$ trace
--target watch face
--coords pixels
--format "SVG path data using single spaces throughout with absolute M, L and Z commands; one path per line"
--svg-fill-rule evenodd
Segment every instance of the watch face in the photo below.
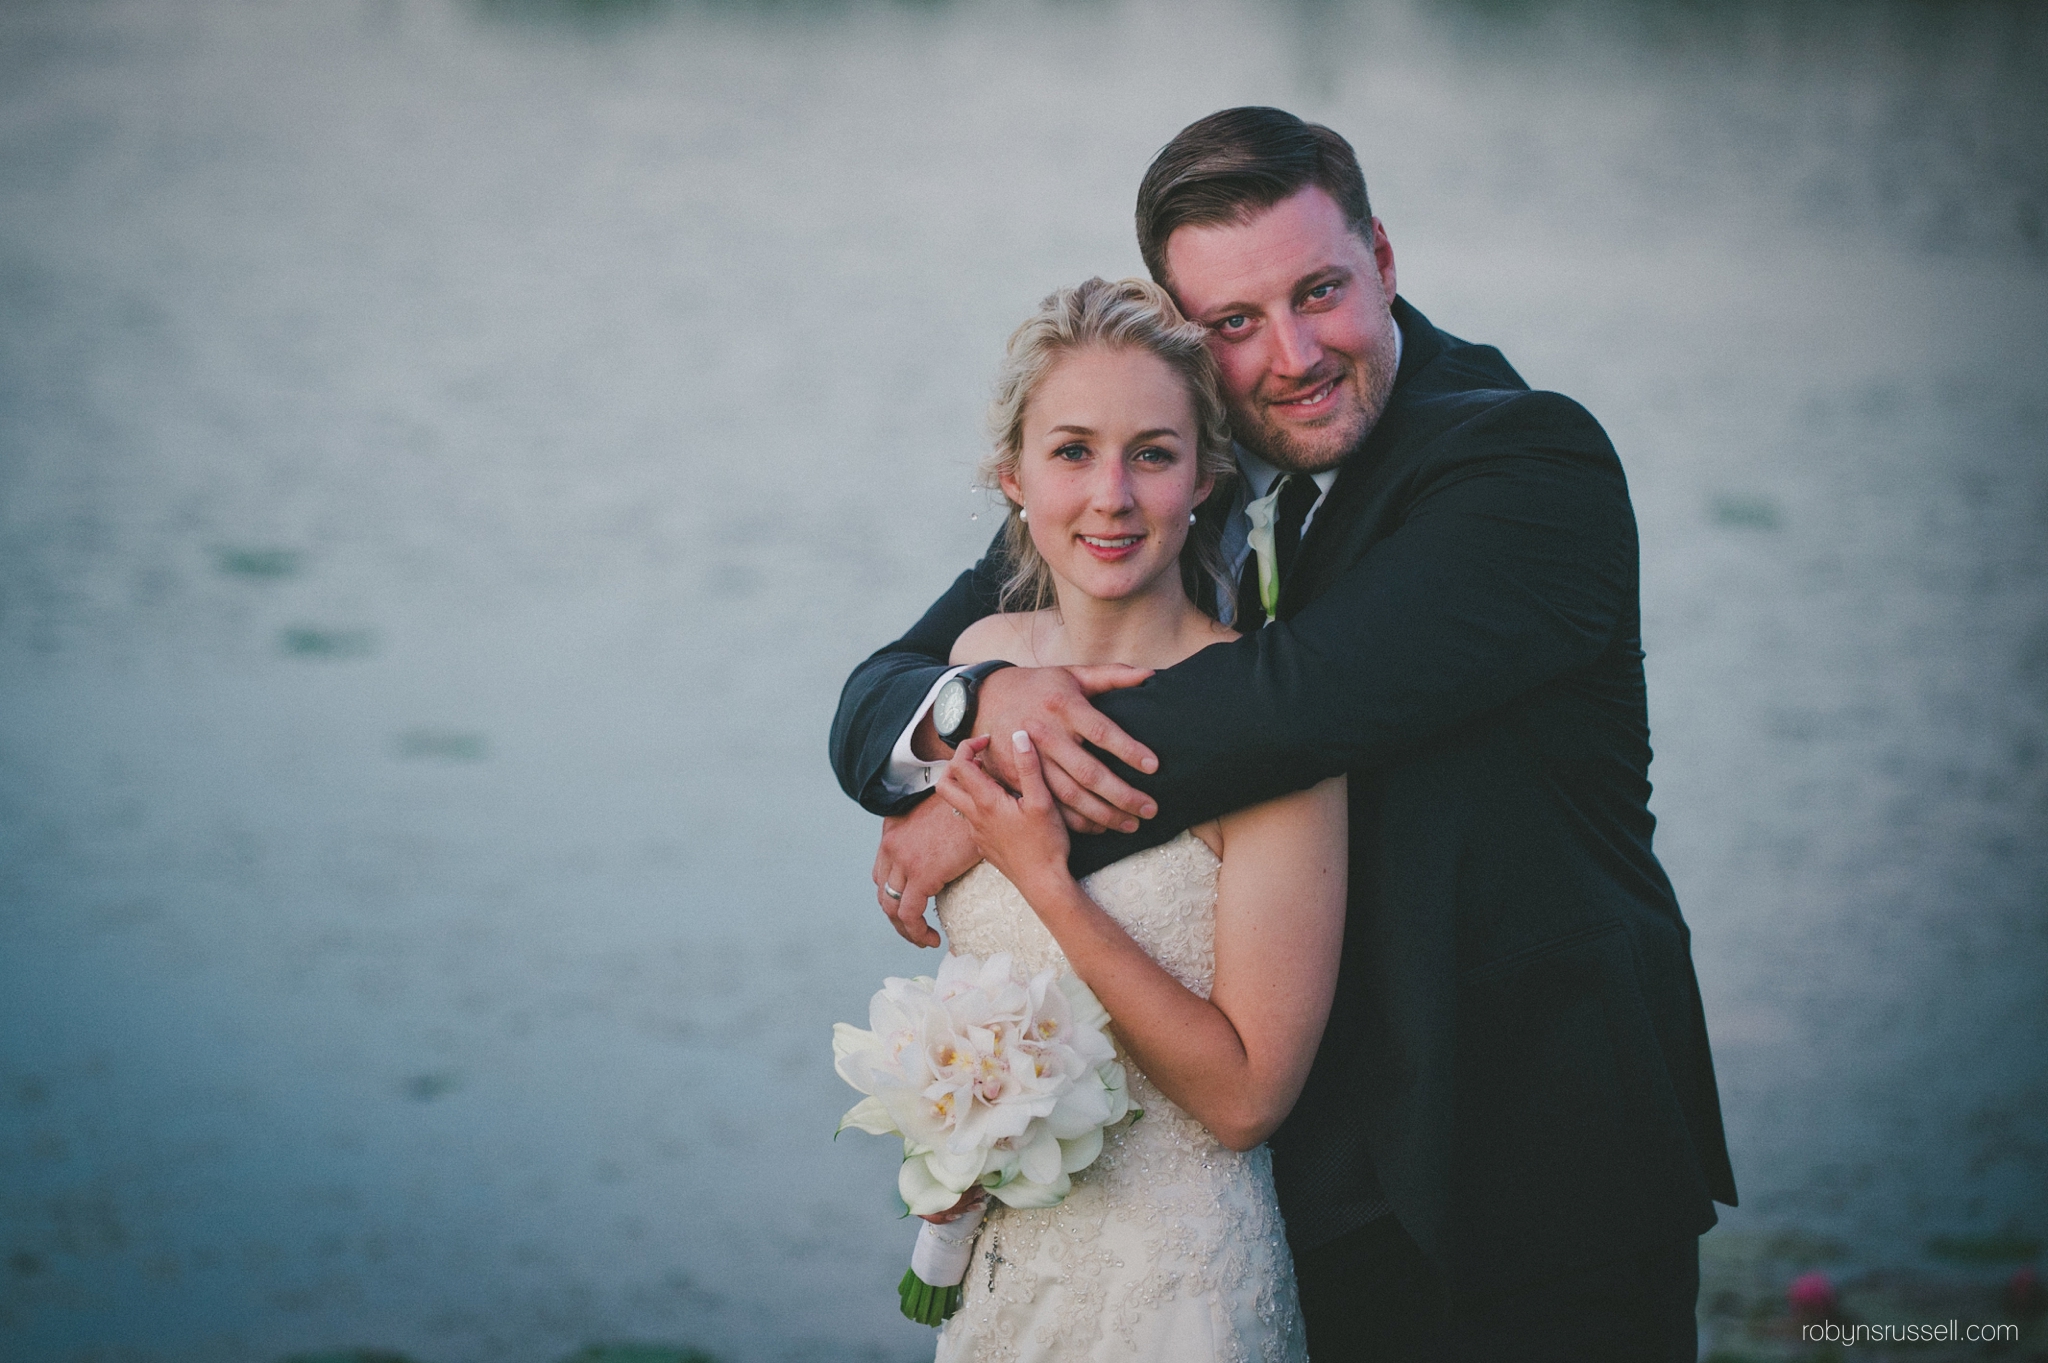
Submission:
M 965 719 L 968 695 L 967 687 L 960 679 L 955 678 L 948 681 L 941 689 L 935 700 L 933 708 L 933 719 L 936 730 L 943 737 L 955 733 Z

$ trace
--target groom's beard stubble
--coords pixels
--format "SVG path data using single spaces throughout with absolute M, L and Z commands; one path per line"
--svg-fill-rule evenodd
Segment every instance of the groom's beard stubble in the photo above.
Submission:
M 1365 441 L 1387 406 L 1395 376 L 1393 345 L 1389 342 L 1356 359 L 1334 356 L 1346 371 L 1343 388 L 1356 397 L 1346 409 L 1332 415 L 1326 424 L 1303 433 L 1271 418 L 1269 404 L 1256 398 L 1250 403 L 1230 403 L 1231 424 L 1237 440 L 1265 462 L 1288 473 L 1315 473 L 1338 466 Z

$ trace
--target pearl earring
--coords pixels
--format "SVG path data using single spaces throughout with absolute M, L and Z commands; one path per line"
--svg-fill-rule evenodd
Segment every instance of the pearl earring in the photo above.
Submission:
M 1189 524 L 1193 525 L 1197 523 L 1197 516 L 1195 512 L 1191 510 L 1189 514 Z
M 1018 507 L 1018 517 L 1020 521 L 1028 521 L 1028 509 L 1022 506 Z

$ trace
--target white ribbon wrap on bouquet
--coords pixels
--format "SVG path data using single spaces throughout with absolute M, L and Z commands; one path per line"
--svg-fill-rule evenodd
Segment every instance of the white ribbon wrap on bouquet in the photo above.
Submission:
M 934 1287 L 948 1287 L 960 1284 L 964 1279 L 971 1260 L 973 1243 L 988 1206 L 984 1203 L 948 1224 L 924 1223 L 915 1244 L 910 1263 L 911 1269 L 922 1282 Z

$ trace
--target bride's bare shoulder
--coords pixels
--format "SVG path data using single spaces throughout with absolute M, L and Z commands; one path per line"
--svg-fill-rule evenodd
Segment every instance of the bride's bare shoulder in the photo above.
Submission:
M 998 659 L 1027 665 L 1037 657 L 1033 645 L 1034 633 L 1042 633 L 1045 619 L 1051 611 L 994 614 L 984 617 L 971 625 L 955 640 L 950 659 L 953 666 Z

